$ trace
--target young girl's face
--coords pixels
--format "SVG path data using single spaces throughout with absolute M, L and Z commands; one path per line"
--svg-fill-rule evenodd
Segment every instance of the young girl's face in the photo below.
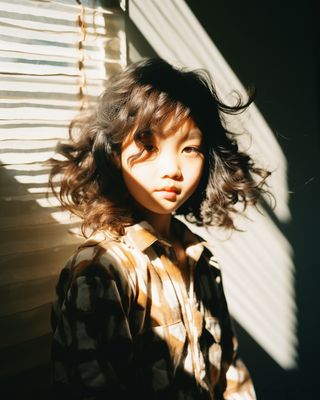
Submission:
M 189 118 L 177 127 L 173 126 L 174 118 L 169 118 L 159 130 L 153 132 L 145 131 L 129 135 L 122 145 L 121 156 L 121 165 L 124 181 L 129 192 L 145 215 L 156 214 L 170 214 L 179 208 L 195 191 L 201 178 L 204 162 L 204 157 L 202 149 L 202 134 L 193 121 Z M 133 136 L 139 141 L 140 147 L 134 140 Z M 141 153 L 142 148 L 143 153 L 136 158 L 134 156 Z

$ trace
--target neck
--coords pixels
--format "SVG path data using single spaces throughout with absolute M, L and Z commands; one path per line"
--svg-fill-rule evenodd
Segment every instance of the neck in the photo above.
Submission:
M 171 230 L 171 226 L 172 216 L 171 214 L 152 214 L 150 215 L 145 215 L 145 218 L 147 222 L 151 225 L 160 236 L 167 239 L 171 239 L 172 234 Z

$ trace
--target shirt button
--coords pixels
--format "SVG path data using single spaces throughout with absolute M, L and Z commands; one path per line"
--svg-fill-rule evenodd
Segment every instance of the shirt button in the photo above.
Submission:
M 216 283 L 220 284 L 219 283 L 221 282 L 221 278 L 222 277 L 218 276 L 216 278 Z

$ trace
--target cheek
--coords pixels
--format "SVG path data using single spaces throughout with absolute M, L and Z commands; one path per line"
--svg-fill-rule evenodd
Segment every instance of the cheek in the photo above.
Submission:
M 125 185 L 126 185 L 129 192 L 132 192 L 137 185 L 137 181 L 135 177 L 132 174 L 130 170 L 131 169 L 123 168 L 122 169 L 122 174 Z
M 122 168 L 122 174 L 124 178 L 125 182 L 135 183 L 144 186 L 144 183 L 146 183 L 152 179 L 151 176 L 152 176 L 152 172 L 151 168 L 146 168 L 140 165 L 135 165 L 131 168 L 127 166 Z
M 200 182 L 204 167 L 204 162 L 203 158 L 198 160 L 194 160 L 197 161 L 192 163 L 187 163 L 185 170 L 184 176 L 187 181 L 188 181 L 190 185 L 195 186 L 197 186 Z
M 122 174 L 124 182 L 128 191 L 132 197 L 139 201 L 145 197 L 150 191 L 150 187 L 152 187 L 152 182 L 154 181 L 150 177 L 150 171 L 146 172 L 145 168 L 138 168 L 141 167 L 137 165 L 132 168 L 127 167 L 122 169 Z

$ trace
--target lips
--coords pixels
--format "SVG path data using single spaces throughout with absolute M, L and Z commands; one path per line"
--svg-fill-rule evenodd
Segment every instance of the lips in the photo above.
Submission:
M 176 187 L 172 186 L 166 186 L 155 191 L 161 196 L 161 197 L 171 202 L 175 202 L 177 199 L 177 194 L 178 196 L 181 192 L 181 190 Z
M 181 191 L 177 188 L 175 187 L 171 187 L 171 186 L 169 187 L 164 187 L 160 189 L 156 190 L 158 191 L 171 193 L 180 194 Z

